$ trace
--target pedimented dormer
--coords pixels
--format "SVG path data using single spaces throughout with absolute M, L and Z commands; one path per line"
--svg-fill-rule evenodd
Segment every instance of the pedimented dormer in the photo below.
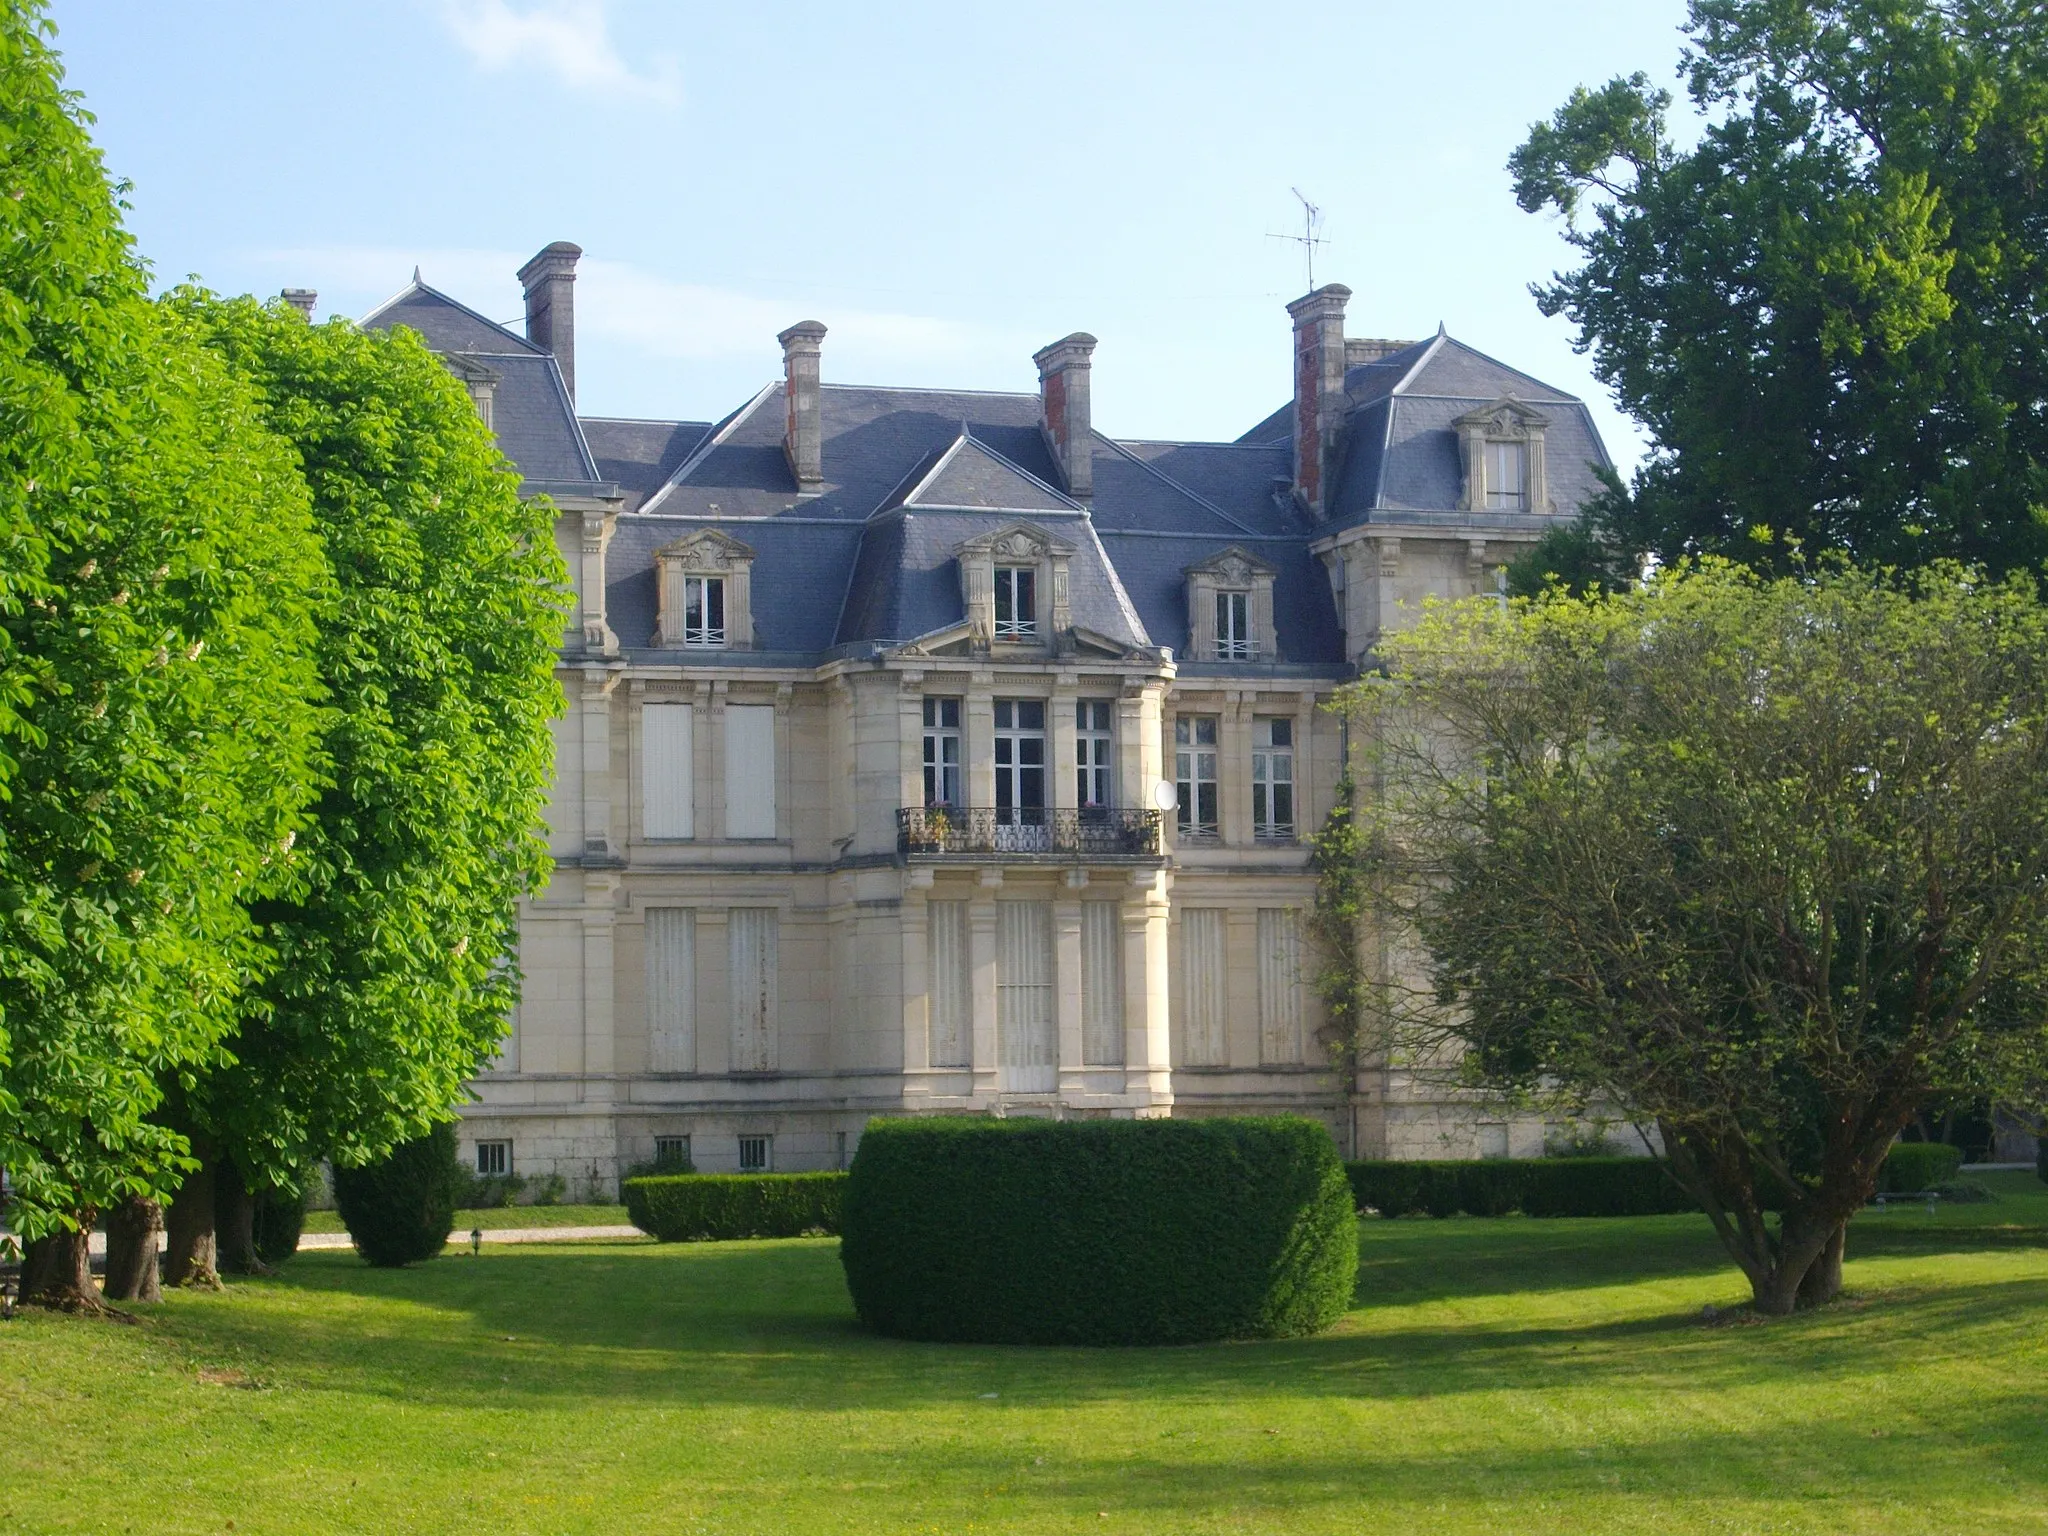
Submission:
M 715 528 L 701 528 L 657 550 L 654 557 L 658 573 L 659 607 L 657 643 L 662 646 L 733 650 L 752 650 L 751 569 L 756 554 L 751 547 Z
M 1457 418 L 1453 425 L 1459 436 L 1464 475 L 1464 494 L 1458 510 L 1504 515 L 1554 512 L 1548 492 L 1544 448 L 1548 417 L 1509 395 Z
M 1069 593 L 1069 562 L 1076 549 L 1036 524 L 1020 521 L 963 542 L 956 550 L 970 642 L 976 650 L 1008 645 L 1054 647 L 1073 629 Z
M 1279 660 L 1272 594 L 1277 568 L 1240 546 L 1233 545 L 1204 561 L 1186 568 L 1191 661 L 1247 662 Z

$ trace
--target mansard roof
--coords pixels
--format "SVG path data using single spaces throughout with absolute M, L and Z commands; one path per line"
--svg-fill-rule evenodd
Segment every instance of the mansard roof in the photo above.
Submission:
M 1601 489 L 1598 470 L 1612 465 L 1584 402 L 1441 332 L 1346 371 L 1347 416 L 1327 531 L 1378 521 L 1416 522 L 1457 515 L 1463 487 L 1463 461 L 1455 426 L 1460 417 L 1510 399 L 1546 418 L 1545 462 L 1551 497 L 1559 517 L 1570 516 Z M 1290 452 L 1294 412 L 1289 403 L 1240 438 Z
M 492 375 L 492 423 L 502 449 L 517 467 L 529 489 L 574 494 L 605 494 L 608 489 L 591 452 L 554 357 L 505 327 L 416 278 L 408 287 L 363 318 L 364 329 L 385 329 L 404 326 L 417 331 L 432 350 Z

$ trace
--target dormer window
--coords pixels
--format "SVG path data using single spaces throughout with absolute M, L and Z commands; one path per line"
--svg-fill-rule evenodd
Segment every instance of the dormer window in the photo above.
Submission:
M 1461 443 L 1466 485 L 1460 510 L 1500 514 L 1553 512 L 1547 493 L 1543 446 L 1548 419 L 1526 404 L 1509 396 L 1458 418 L 1454 424 Z
M 750 581 L 754 553 L 750 547 L 714 528 L 702 528 L 656 551 L 659 609 L 656 643 L 668 648 L 751 650 Z
M 1250 591 L 1218 591 L 1215 595 L 1216 623 L 1215 646 L 1216 659 L 1220 661 L 1248 661 L 1256 658 L 1257 646 L 1251 632 L 1250 616 L 1251 596 Z
M 726 642 L 725 579 L 720 576 L 686 574 L 683 579 L 685 597 L 681 642 L 687 646 L 725 647 Z
M 996 566 L 994 573 L 994 634 L 996 640 L 1025 641 L 1036 639 L 1038 632 L 1036 613 L 1036 568 L 1027 566 Z
M 1188 661 L 1242 663 L 1278 659 L 1273 610 L 1273 586 L 1277 569 L 1240 546 L 1232 546 L 1200 563 L 1186 568 L 1189 624 Z
M 1526 440 L 1499 440 L 1489 439 L 1484 446 L 1486 510 L 1519 512 L 1528 510 L 1527 475 L 1529 446 Z

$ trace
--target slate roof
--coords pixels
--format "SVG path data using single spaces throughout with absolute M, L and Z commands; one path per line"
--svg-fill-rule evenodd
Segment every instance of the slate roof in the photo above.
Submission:
M 418 332 L 433 350 L 487 370 L 495 376 L 491 417 L 501 448 L 517 467 L 528 489 L 602 495 L 605 481 L 587 444 L 554 356 L 506 328 L 416 278 L 410 286 L 362 319 L 364 329 L 408 327 Z
M 754 549 L 753 652 L 690 655 L 664 650 L 663 660 L 725 665 L 808 661 L 936 635 L 964 621 L 956 550 L 966 540 L 1026 521 L 1070 545 L 1069 594 L 1076 625 L 1125 647 L 1169 646 L 1187 673 L 1245 669 L 1187 658 L 1186 570 L 1237 544 L 1273 566 L 1280 666 L 1343 668 L 1343 640 L 1327 573 L 1310 547 L 1339 528 L 1375 521 L 1458 523 L 1462 467 L 1452 423 L 1463 414 L 1512 396 L 1545 415 L 1548 478 L 1559 516 L 1574 514 L 1609 461 L 1584 403 L 1441 333 L 1346 371 L 1348 412 L 1329 519 L 1315 522 L 1291 496 L 1291 403 L 1230 444 L 1093 438 L 1093 493 L 1085 506 L 1070 496 L 1040 430 L 1037 394 L 822 385 L 820 394 L 823 488 L 800 496 L 783 447 L 785 409 L 779 380 L 713 423 L 575 417 L 553 357 L 508 329 L 417 281 L 362 323 L 412 326 L 436 349 L 498 375 L 493 413 L 501 444 L 534 489 L 583 488 L 624 498 L 607 559 L 609 621 L 628 652 L 652 646 L 657 622 L 654 551 L 700 527 L 714 526 Z

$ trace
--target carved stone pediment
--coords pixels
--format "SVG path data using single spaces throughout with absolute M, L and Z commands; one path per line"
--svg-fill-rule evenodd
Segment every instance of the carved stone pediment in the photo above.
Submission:
M 725 571 L 749 564 L 756 558 L 751 547 L 717 529 L 700 528 L 655 551 L 654 559 L 693 571 Z
M 1073 555 L 1075 547 L 1055 537 L 1044 528 L 1032 523 L 1015 523 L 965 541 L 959 547 L 957 553 L 962 560 L 977 557 L 1008 563 L 1020 563 Z
M 1203 561 L 1183 568 L 1187 576 L 1208 576 L 1216 587 L 1250 589 L 1259 579 L 1272 579 L 1277 573 L 1277 568 L 1240 546 L 1233 545 Z
M 1540 433 L 1550 422 L 1545 415 L 1511 395 L 1458 417 L 1453 425 L 1463 431 L 1474 432 L 1490 440 L 1525 440 L 1534 432 Z

